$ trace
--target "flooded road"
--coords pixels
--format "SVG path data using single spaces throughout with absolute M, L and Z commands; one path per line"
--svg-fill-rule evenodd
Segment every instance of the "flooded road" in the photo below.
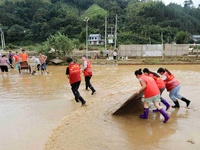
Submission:
M 65 67 L 61 66 L 49 66 L 50 75 L 29 75 L 25 73 L 19 75 L 16 70 L 11 70 L 9 78 L 0 78 L 1 85 L 0 86 L 0 116 L 1 128 L 0 147 L 4 150 L 40 150 L 44 149 L 49 150 L 65 150 L 63 149 L 75 150 L 79 149 L 84 150 L 102 150 L 106 149 L 113 150 L 131 150 L 135 149 L 170 150 L 177 148 L 184 150 L 190 149 L 195 150 L 199 148 L 200 144 L 200 119 L 199 115 L 200 111 L 199 91 L 200 83 L 200 65 L 172 65 L 168 66 L 152 65 L 133 65 L 125 66 L 112 65 L 108 66 L 93 66 L 93 75 L 91 82 L 97 91 L 97 95 L 91 95 L 91 91 L 84 91 L 85 87 L 83 79 L 80 88 L 80 92 L 87 102 L 87 107 L 80 107 L 81 104 L 75 103 L 65 72 Z M 135 92 L 140 88 L 140 86 L 134 74 L 134 70 L 146 67 L 155 72 L 160 67 L 164 67 L 170 70 L 182 84 L 181 95 L 191 100 L 191 104 L 190 109 L 185 108 L 185 102 L 179 101 L 182 108 L 178 109 L 171 108 L 168 112 L 170 116 L 169 123 L 163 124 L 160 114 L 151 112 L 148 120 L 142 120 L 137 116 L 143 112 L 137 112 L 133 115 L 113 116 L 112 113 Z M 167 99 L 170 104 L 173 104 L 169 98 L 166 90 L 162 96 Z

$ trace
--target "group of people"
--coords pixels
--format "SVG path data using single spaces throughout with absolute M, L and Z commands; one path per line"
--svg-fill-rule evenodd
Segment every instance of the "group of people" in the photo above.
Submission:
M 36 71 L 40 71 L 41 69 L 41 74 L 42 74 L 46 72 L 48 74 L 49 73 L 47 69 L 46 64 L 47 56 L 45 55 L 41 52 L 40 52 L 38 57 L 32 56 L 31 60 L 32 59 L 34 63 L 34 72 L 33 70 L 34 74 Z
M 115 60 L 116 62 L 118 54 L 117 52 L 117 49 L 114 49 L 113 52 L 113 60 Z M 106 59 L 109 59 L 109 50 L 107 48 L 105 52 L 106 54 Z
M 75 63 L 75 61 L 70 57 L 67 58 L 68 65 L 66 69 L 66 74 L 69 80 L 69 82 L 71 86 L 72 93 L 74 94 L 75 100 L 76 102 L 80 102 L 79 101 L 83 104 L 81 105 L 84 106 L 86 105 L 86 101 L 81 95 L 78 90 L 81 82 L 81 72 L 83 72 L 85 79 L 85 90 L 89 91 L 89 88 L 92 92 L 91 95 L 94 95 L 96 92 L 95 88 L 92 85 L 90 81 L 92 77 L 92 69 L 90 61 L 88 60 L 86 56 L 82 56 L 83 65 L 82 69 L 79 64 Z
M 4 55 L 0 55 L 0 66 L 2 74 L 2 78 L 3 77 L 5 72 L 8 77 L 8 70 L 9 70 L 8 66 L 10 66 L 12 68 L 16 67 L 18 70 L 18 68 L 20 64 L 20 62 L 28 62 L 28 55 L 25 51 L 25 49 L 21 49 L 21 53 L 19 54 L 17 50 L 14 54 L 12 51 L 9 51 L 8 55 L 2 54 Z M 32 59 L 34 62 L 35 69 L 37 69 L 39 71 L 41 68 L 41 73 L 47 72 L 48 74 L 48 70 L 46 68 L 46 62 L 47 56 L 46 56 L 42 53 L 40 53 L 38 58 L 37 59 L 34 55 L 32 58 Z
M 137 93 L 139 93 L 143 92 L 144 96 L 144 112 L 140 117 L 140 118 L 145 119 L 147 119 L 149 114 L 149 109 L 150 103 L 153 103 L 156 108 L 153 112 L 159 112 L 163 115 L 165 124 L 168 121 L 170 117 L 166 111 L 170 109 L 170 105 L 167 100 L 162 97 L 162 93 L 166 88 L 169 93 L 169 98 L 173 101 L 175 105 L 171 107 L 174 108 L 180 108 L 180 105 L 178 100 L 181 100 L 185 102 L 187 108 L 190 104 L 190 100 L 189 100 L 181 95 L 180 94 L 180 90 L 181 84 L 169 70 L 163 68 L 159 68 L 156 73 L 151 71 L 147 68 L 142 69 L 144 70 L 140 69 L 135 71 L 135 75 L 139 80 L 141 87 Z M 71 57 L 66 58 L 69 65 L 68 65 L 66 69 L 66 74 L 69 79 L 69 80 L 71 87 L 72 92 L 74 95 L 76 103 L 77 102 L 81 102 L 83 107 L 86 103 L 86 102 L 79 92 L 78 90 L 81 82 L 81 71 L 83 72 L 85 79 L 85 88 L 87 91 L 92 90 L 92 95 L 97 92 L 96 91 L 90 82 L 90 80 L 92 76 L 92 68 L 90 62 L 87 58 L 86 56 L 82 56 L 83 65 L 82 69 L 79 64 L 75 63 Z M 161 102 L 165 105 L 165 109 L 161 106 L 160 102 Z
M 140 117 L 140 118 L 145 119 L 147 119 L 149 114 L 149 104 L 152 102 L 157 109 L 152 111 L 155 112 L 159 112 L 163 115 L 164 119 L 163 123 L 165 123 L 169 120 L 169 116 L 166 111 L 170 108 L 170 104 L 165 99 L 161 97 L 162 93 L 165 89 L 166 88 L 169 93 L 169 98 L 173 101 L 175 105 L 171 107 L 174 108 L 180 108 L 180 105 L 178 100 L 181 100 L 185 102 L 187 108 L 190 104 L 190 100 L 180 95 L 180 90 L 181 84 L 169 70 L 163 68 L 159 68 L 156 73 L 151 71 L 147 68 L 142 69 L 144 70 L 140 69 L 135 71 L 135 75 L 139 80 L 141 87 L 137 93 L 145 92 L 144 93 L 144 112 Z M 164 110 L 160 104 L 161 101 L 166 107 Z M 157 75 L 160 74 L 161 76 Z

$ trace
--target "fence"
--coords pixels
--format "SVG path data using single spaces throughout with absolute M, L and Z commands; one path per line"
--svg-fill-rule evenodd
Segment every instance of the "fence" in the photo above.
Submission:
M 120 56 L 135 57 L 133 56 L 137 57 L 154 56 L 177 56 L 188 55 L 190 51 L 190 44 L 163 44 L 165 45 L 160 44 L 156 44 L 154 45 L 119 45 L 119 54 Z

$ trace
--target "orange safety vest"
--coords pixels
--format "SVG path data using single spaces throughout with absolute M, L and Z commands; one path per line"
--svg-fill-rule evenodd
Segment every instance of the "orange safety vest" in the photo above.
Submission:
M 84 71 L 84 76 L 92 76 L 92 69 L 91 64 L 89 60 L 85 60 L 87 61 L 87 67 Z
M 148 75 L 153 78 L 155 81 L 159 89 L 165 88 L 165 84 L 163 80 L 160 78 L 155 76 L 151 73 Z
M 170 75 L 165 71 L 164 75 L 167 77 L 164 81 L 166 86 L 167 91 L 170 91 L 171 90 L 180 84 L 180 82 L 175 78 L 173 74 Z
M 69 70 L 69 76 L 70 84 L 72 84 L 76 82 L 81 81 L 80 70 L 80 66 L 77 64 L 73 64 L 75 63 L 71 64 L 68 66 Z
M 149 98 L 157 95 L 161 93 L 160 92 L 157 85 L 156 84 L 155 80 L 151 77 L 143 75 L 141 75 L 140 78 L 141 79 L 146 83 L 146 88 L 144 90 L 144 96 L 145 98 Z

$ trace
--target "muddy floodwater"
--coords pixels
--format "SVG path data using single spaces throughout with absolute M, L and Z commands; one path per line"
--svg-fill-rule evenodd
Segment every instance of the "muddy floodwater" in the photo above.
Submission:
M 93 75 L 91 82 L 98 92 L 93 96 L 90 91 L 85 90 L 84 80 L 82 80 L 79 90 L 82 96 L 87 102 L 87 107 L 81 107 L 81 104 L 75 102 L 65 72 L 66 67 L 60 66 L 47 66 L 51 74 L 39 75 L 31 75 L 23 72 L 20 76 L 16 70 L 10 70 L 9 77 L 0 78 L 0 121 L 1 125 L 0 130 L 0 149 L 3 150 L 93 150 L 172 150 L 176 149 L 187 150 L 200 150 L 200 95 L 200 65 L 126 65 L 111 65 L 99 66 L 95 65 L 93 68 Z M 184 101 L 179 101 L 181 106 L 180 109 L 169 109 L 168 113 L 170 117 L 169 121 L 164 125 L 163 118 L 159 113 L 150 112 L 149 119 L 143 120 L 138 117 L 142 112 L 137 112 L 133 114 L 129 114 L 114 116 L 111 114 L 118 108 L 134 93 L 140 88 L 139 83 L 134 74 L 134 70 L 145 67 L 155 72 L 160 67 L 165 67 L 171 71 L 181 83 L 182 87 L 180 93 L 183 96 L 191 100 L 190 108 L 186 108 Z M 170 104 L 174 103 L 169 99 L 168 94 L 165 90 L 162 96 L 167 99 Z

